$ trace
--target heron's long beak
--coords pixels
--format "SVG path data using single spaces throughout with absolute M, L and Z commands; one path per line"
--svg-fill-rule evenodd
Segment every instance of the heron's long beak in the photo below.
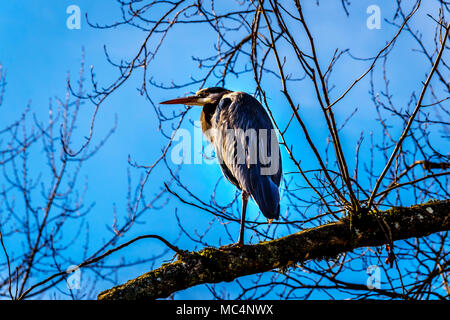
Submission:
M 208 103 L 209 101 L 210 100 L 206 98 L 202 98 L 194 96 L 190 96 L 186 97 L 178 98 L 174 99 L 165 101 L 160 103 L 161 104 L 176 104 L 193 105 L 197 105 L 202 106 Z

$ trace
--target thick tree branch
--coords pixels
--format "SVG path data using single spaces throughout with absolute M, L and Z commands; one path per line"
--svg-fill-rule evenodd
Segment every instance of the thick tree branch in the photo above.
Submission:
M 177 261 L 165 264 L 160 267 L 124 284 L 98 294 L 98 299 L 149 299 L 164 298 L 177 291 L 201 284 L 231 281 L 242 276 L 270 271 L 275 268 L 286 267 L 296 263 L 336 256 L 341 253 L 348 252 L 360 247 L 379 246 L 385 244 L 388 239 L 381 229 L 374 212 L 353 221 L 353 227 L 351 231 L 347 220 L 332 223 L 309 229 L 278 239 L 253 245 L 247 245 L 241 248 L 205 248 L 198 252 L 193 252 L 179 256 Z M 405 208 L 394 208 L 378 213 L 391 229 L 393 241 L 416 237 L 423 237 L 436 232 L 450 230 L 450 200 L 432 201 L 427 203 Z

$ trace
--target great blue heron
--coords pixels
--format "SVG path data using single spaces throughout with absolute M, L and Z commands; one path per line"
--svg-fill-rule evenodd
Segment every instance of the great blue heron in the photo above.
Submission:
M 223 175 L 233 184 L 242 191 L 242 204 L 241 225 L 238 242 L 234 245 L 242 246 L 244 242 L 244 235 L 246 210 L 249 195 L 253 198 L 270 224 L 273 219 L 278 219 L 280 211 L 279 200 L 279 188 L 282 172 L 282 167 L 280 151 L 274 128 L 267 113 L 261 104 L 252 96 L 243 92 L 235 92 L 219 87 L 201 89 L 193 96 L 189 96 L 166 101 L 160 104 L 178 104 L 202 106 L 201 119 L 201 126 L 204 134 L 214 147 Z

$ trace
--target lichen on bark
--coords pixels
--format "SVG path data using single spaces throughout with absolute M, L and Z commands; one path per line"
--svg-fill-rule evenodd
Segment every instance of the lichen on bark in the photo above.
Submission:
M 159 268 L 146 273 L 126 283 L 100 293 L 97 299 L 154 299 L 167 297 L 174 292 L 205 283 L 216 283 L 224 281 L 228 282 L 242 276 L 270 271 L 276 268 L 286 268 L 296 263 L 300 263 L 310 260 L 328 259 L 360 247 L 377 246 L 398 240 L 414 237 L 423 237 L 435 232 L 450 230 L 450 200 L 432 201 L 426 203 L 405 208 L 393 208 L 380 212 L 371 212 L 353 221 L 352 229 L 348 219 L 304 230 L 278 239 L 240 247 L 216 248 L 208 247 L 196 252 L 187 252 L 182 255 L 178 255 L 175 262 L 163 264 Z M 380 221 L 390 228 L 390 239 L 380 226 Z

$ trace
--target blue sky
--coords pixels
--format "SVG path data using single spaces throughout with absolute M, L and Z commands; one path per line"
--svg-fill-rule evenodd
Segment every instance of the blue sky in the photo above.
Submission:
M 93 65 L 100 83 L 109 83 L 118 73 L 106 62 L 102 47 L 106 45 L 113 58 L 129 58 L 135 53 L 146 34 L 127 27 L 108 30 L 93 29 L 86 22 L 83 14 L 88 13 L 91 20 L 101 23 L 113 22 L 119 12 L 117 6 L 111 0 L 81 1 L 52 0 L 44 1 L 7 1 L 0 2 L 0 62 L 7 71 L 7 87 L 3 105 L 0 111 L 0 127 L 17 117 L 31 100 L 31 109 L 39 116 L 47 114 L 49 98 L 64 97 L 67 73 L 73 82 L 78 77 L 82 48 L 86 51 L 86 67 Z M 97 230 L 91 234 L 91 247 L 95 248 L 107 235 L 105 225 L 111 225 L 113 218 L 113 202 L 122 210 L 126 200 L 128 155 L 141 164 L 150 164 L 156 159 L 165 142 L 158 133 L 154 112 L 148 101 L 136 92 L 140 79 L 137 75 L 104 102 L 97 118 L 94 139 L 101 139 L 114 123 L 114 116 L 118 116 L 118 129 L 101 151 L 83 169 L 83 176 L 89 177 L 88 201 L 95 201 L 95 207 L 88 219 L 91 228 Z M 312 6 L 305 9 L 318 45 L 319 58 L 328 63 L 335 48 L 352 48 L 352 54 L 358 57 L 370 57 L 394 35 L 397 30 L 383 21 L 381 30 L 366 29 L 367 5 L 379 4 L 385 19 L 384 12 L 391 12 L 386 1 L 352 1 L 350 17 L 346 17 L 338 1 L 323 1 L 319 8 Z M 152 64 L 150 74 L 160 81 L 182 80 L 200 73 L 192 56 L 213 53 L 214 33 L 199 25 L 170 34 L 160 52 L 160 58 Z M 391 56 L 397 62 L 389 69 L 392 85 L 397 89 L 395 99 L 404 104 L 408 99 L 411 87 L 418 87 L 429 67 L 417 53 L 411 54 L 410 37 L 401 36 Z M 137 225 L 129 236 L 150 233 L 161 234 L 171 241 L 177 238 L 178 230 L 173 213 L 177 207 L 186 227 L 206 227 L 210 219 L 194 208 L 183 206 L 173 199 L 163 211 L 156 211 L 143 219 L 147 224 Z M 345 152 L 352 155 L 361 130 L 375 128 L 373 107 L 367 96 L 367 81 L 362 81 L 349 96 L 341 102 L 336 113 L 337 121 L 342 122 L 357 106 L 359 111 L 353 121 L 359 125 L 352 125 L 342 136 Z M 302 104 L 302 113 L 316 140 L 324 142 L 325 137 L 314 94 L 310 85 L 303 81 L 296 92 Z M 200 195 L 208 195 L 221 175 L 218 166 L 196 166 L 185 168 L 182 174 L 183 181 L 191 181 L 193 189 Z M 368 62 L 356 63 L 347 56 L 336 70 L 333 82 L 337 84 L 336 94 L 341 91 L 368 66 Z M 116 256 L 145 256 L 161 252 L 163 247 L 152 240 L 132 246 Z M 80 30 L 68 30 L 66 7 L 74 4 L 79 6 L 83 17 Z M 271 102 L 280 119 L 286 119 L 285 106 L 278 83 L 274 81 Z M 250 75 L 235 79 L 231 77 L 227 83 L 228 89 L 253 92 L 254 86 Z M 156 102 L 180 96 L 197 87 L 170 91 L 151 89 L 151 98 Z M 86 103 L 78 127 L 80 135 L 86 135 L 92 107 Z M 203 298 L 208 292 L 204 286 L 181 292 L 177 298 Z M 129 268 L 120 273 L 119 283 L 136 276 L 147 270 L 148 265 L 135 268 Z M 430 2 L 424 2 L 419 18 L 413 20 L 416 26 L 427 26 L 426 13 L 435 13 L 435 8 L 427 7 Z M 166 176 L 152 176 L 152 180 L 145 192 L 149 196 L 158 192 Z M 233 198 L 235 191 L 230 184 L 222 182 L 223 198 L 224 202 Z M 305 151 L 302 163 L 307 168 L 314 165 L 310 152 Z M 194 244 L 183 240 L 177 246 L 193 249 Z M 364 282 L 367 275 L 348 275 L 356 281 Z M 199 119 L 199 110 L 194 110 L 190 115 L 193 121 Z M 257 216 L 257 209 L 252 205 L 249 218 Z M 98 292 L 110 285 L 99 283 Z M 292 169 L 292 165 L 286 164 L 285 171 Z M 75 257 L 81 249 L 74 248 Z M 237 233 L 237 225 L 233 230 Z

